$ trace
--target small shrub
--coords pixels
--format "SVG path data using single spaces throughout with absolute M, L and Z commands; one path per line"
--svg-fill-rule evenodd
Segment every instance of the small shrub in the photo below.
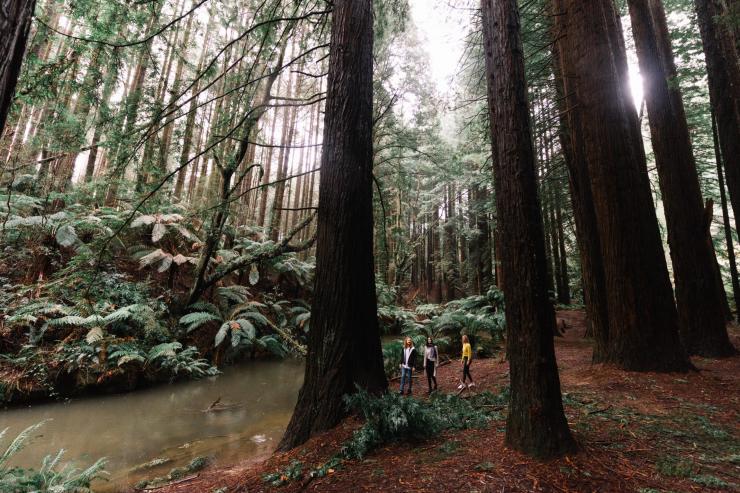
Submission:
M 693 482 L 712 488 L 726 488 L 730 486 L 728 483 L 715 476 L 711 475 L 698 475 L 691 478 Z
M 694 463 L 671 456 L 665 456 L 656 462 L 656 468 L 659 473 L 665 476 L 686 478 L 691 476 L 695 471 L 696 467 Z
M 268 474 L 262 477 L 264 481 L 275 487 L 280 487 L 294 480 L 302 478 L 303 474 L 303 465 L 300 461 L 294 460 L 283 470 Z
M 453 395 L 435 395 L 428 401 L 404 398 L 396 393 L 388 393 L 379 397 L 373 396 L 363 390 L 359 390 L 356 394 L 344 397 L 349 409 L 358 411 L 362 415 L 366 422 L 342 448 L 342 455 L 347 458 L 362 458 L 376 447 L 386 443 L 400 441 L 418 441 L 448 429 L 464 429 L 484 426 L 493 415 L 483 405 L 496 403 L 502 398 L 488 392 L 481 393 L 471 399 L 462 399 Z

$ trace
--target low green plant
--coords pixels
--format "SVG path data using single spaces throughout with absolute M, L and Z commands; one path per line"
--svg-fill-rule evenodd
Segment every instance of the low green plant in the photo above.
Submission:
M 729 488 L 730 484 L 715 476 L 711 475 L 698 475 L 691 477 L 692 481 L 698 484 L 712 488 Z
M 282 486 L 294 480 L 302 478 L 304 465 L 300 461 L 292 460 L 288 466 L 282 470 L 272 473 L 264 475 L 263 480 L 273 486 L 278 487 Z
M 15 437 L 0 456 L 0 492 L 72 493 L 85 493 L 90 491 L 91 482 L 106 475 L 104 469 L 106 461 L 103 457 L 84 470 L 75 469 L 70 463 L 60 465 L 64 450 L 60 450 L 55 456 L 49 455 L 44 458 L 39 469 L 32 469 L 8 466 L 9 460 L 16 454 L 32 439 L 32 435 L 46 423 L 42 422 L 28 427 Z M 8 427 L 0 432 L 0 441 L 4 437 L 8 430 Z
M 656 462 L 656 468 L 659 473 L 665 476 L 686 478 L 691 476 L 697 469 L 696 465 L 692 462 L 669 455 L 661 458 Z
M 462 399 L 453 395 L 433 395 L 431 399 L 425 401 L 405 398 L 393 392 L 375 396 L 358 388 L 358 392 L 344 397 L 348 409 L 356 411 L 364 417 L 365 423 L 359 430 L 355 431 L 350 439 L 343 443 L 338 452 L 321 465 L 309 471 L 309 477 L 323 477 L 339 467 L 344 460 L 361 459 L 378 447 L 388 443 L 421 441 L 448 429 L 465 429 L 482 427 L 497 414 L 492 408 L 509 401 L 508 387 L 499 394 L 484 392 L 467 399 Z M 263 476 L 264 481 L 277 488 L 304 476 L 303 463 L 294 460 L 284 469 Z M 446 442 L 439 449 L 446 453 L 452 453 L 458 446 L 458 442 Z
M 357 393 L 344 397 L 348 408 L 358 412 L 365 419 L 365 423 L 342 448 L 342 456 L 346 458 L 362 458 L 377 447 L 390 442 L 407 441 L 419 441 L 449 429 L 462 429 L 482 427 L 494 416 L 490 406 L 500 403 L 501 397 L 488 392 L 481 393 L 469 399 L 464 399 L 448 394 L 440 395 L 434 394 L 431 399 L 425 401 L 405 398 L 395 393 L 386 393 L 378 398 L 359 388 Z

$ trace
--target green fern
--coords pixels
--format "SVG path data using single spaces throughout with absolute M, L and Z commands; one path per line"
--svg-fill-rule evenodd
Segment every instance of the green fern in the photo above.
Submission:
M 217 322 L 222 322 L 222 316 L 214 314 L 210 312 L 193 312 L 180 317 L 179 324 L 186 327 L 186 332 L 189 333 L 197 329 L 210 322 L 216 321 Z

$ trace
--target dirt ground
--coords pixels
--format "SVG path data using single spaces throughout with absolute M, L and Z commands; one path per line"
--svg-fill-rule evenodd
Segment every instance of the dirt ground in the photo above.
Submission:
M 504 447 L 505 417 L 491 421 L 487 428 L 445 433 L 419 445 L 393 444 L 375 451 L 362 461 L 346 461 L 324 478 L 296 480 L 276 489 L 263 481 L 263 475 L 284 470 L 292 460 L 299 460 L 308 468 L 324 463 L 361 423 L 351 417 L 334 430 L 313 438 L 305 446 L 288 453 L 275 454 L 261 463 L 234 465 L 217 464 L 196 476 L 155 491 L 164 492 L 344 492 L 631 492 L 647 493 L 668 492 L 740 491 L 740 429 L 738 417 L 740 393 L 740 357 L 717 360 L 693 358 L 699 371 L 681 374 L 633 373 L 591 363 L 590 342 L 584 338 L 584 313 L 579 311 L 560 311 L 557 316 L 565 320 L 569 328 L 564 338 L 556 338 L 556 350 L 567 418 L 580 447 L 576 454 L 542 463 Z M 497 358 L 475 361 L 472 371 L 480 390 L 497 391 L 508 384 L 508 364 Z M 442 366 L 437 373 L 442 391 L 454 392 L 459 378 L 459 365 Z M 732 342 L 740 348 L 740 329 L 731 327 Z

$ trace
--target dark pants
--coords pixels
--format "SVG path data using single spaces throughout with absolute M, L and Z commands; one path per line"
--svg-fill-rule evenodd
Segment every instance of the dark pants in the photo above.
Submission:
M 469 368 L 469 363 L 466 356 L 463 362 L 463 383 L 467 382 L 466 381 L 466 378 L 469 378 L 472 383 L 473 379 Z
M 435 370 L 435 362 L 431 361 L 428 361 L 425 368 L 428 382 L 429 391 L 436 390 L 437 388 L 437 381 L 435 375 L 434 376 Z M 432 389 L 432 382 L 434 383 L 434 387 Z

